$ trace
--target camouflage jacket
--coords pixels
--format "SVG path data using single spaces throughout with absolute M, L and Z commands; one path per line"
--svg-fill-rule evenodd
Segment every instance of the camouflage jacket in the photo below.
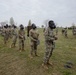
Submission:
M 18 33 L 19 39 L 25 40 L 25 31 L 23 30 L 19 30 Z
M 39 36 L 38 31 L 36 30 L 31 29 L 29 33 L 31 41 L 37 41 Z
M 45 35 L 45 41 L 54 41 L 55 39 L 54 31 L 48 27 L 45 31 L 44 37 Z

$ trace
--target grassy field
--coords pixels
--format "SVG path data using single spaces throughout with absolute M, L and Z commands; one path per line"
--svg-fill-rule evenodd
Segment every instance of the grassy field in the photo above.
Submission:
M 0 75 L 76 75 L 76 37 L 72 36 L 71 30 L 68 31 L 68 38 L 64 38 L 66 37 L 62 36 L 61 31 L 59 31 L 58 38 L 58 40 L 56 42 L 56 47 L 51 58 L 50 57 L 50 62 L 54 63 L 53 64 L 53 67 L 50 66 L 48 70 L 44 69 L 41 65 L 42 65 L 45 49 L 44 38 L 43 34 L 43 30 L 41 29 L 39 29 L 40 36 L 40 40 L 41 42 L 39 46 L 38 47 L 38 53 L 39 57 L 35 57 L 32 59 L 29 58 L 30 50 L 30 45 L 29 38 L 27 38 L 27 40 L 25 42 L 25 51 L 23 52 L 19 52 L 18 49 L 18 41 L 17 43 L 17 47 L 15 48 L 10 48 L 11 41 L 9 41 L 7 45 L 4 45 L 3 42 L 3 37 L 0 36 Z M 65 68 L 64 65 L 65 65 L 67 61 L 71 61 L 73 63 L 73 67 L 71 68 Z

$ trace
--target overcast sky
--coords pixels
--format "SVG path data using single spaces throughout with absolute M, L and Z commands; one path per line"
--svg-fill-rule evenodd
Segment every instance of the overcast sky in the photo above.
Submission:
M 30 18 L 32 22 L 33 24 L 34 22 L 37 26 L 41 26 L 43 23 L 45 26 L 45 21 L 48 20 L 54 20 L 56 24 L 57 22 L 58 26 L 71 26 L 72 23 L 75 23 L 76 25 L 76 0 L 0 0 L 0 23 L 1 21 L 5 21 L 8 20 L 9 22 L 10 17 L 13 17 L 15 21 L 15 23 L 16 21 L 18 25 L 22 23 L 22 25 L 23 23 L 26 27 Z

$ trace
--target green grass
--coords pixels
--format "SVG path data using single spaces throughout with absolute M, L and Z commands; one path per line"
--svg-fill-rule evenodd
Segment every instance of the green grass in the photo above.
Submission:
M 68 31 L 68 38 L 65 38 L 63 35 L 62 37 L 61 30 L 59 30 L 58 39 L 56 42 L 56 47 L 51 58 L 50 57 L 50 62 L 54 63 L 53 64 L 53 67 L 50 66 L 48 70 L 45 69 L 41 66 L 43 61 L 45 49 L 45 44 L 44 40 L 43 31 L 42 29 L 39 29 L 40 36 L 39 40 L 40 38 L 40 42 L 41 41 L 39 46 L 38 47 L 38 53 L 39 57 L 35 57 L 32 59 L 29 58 L 30 50 L 30 42 L 28 37 L 27 40 L 25 42 L 25 51 L 23 52 L 19 52 L 18 49 L 18 41 L 17 43 L 17 47 L 15 48 L 10 48 L 11 40 L 9 41 L 7 45 L 4 45 L 3 42 L 3 38 L 4 37 L 0 36 L 0 75 L 76 75 L 76 37 L 72 36 L 71 30 Z M 64 66 L 67 61 L 71 61 L 73 64 L 73 68 L 68 69 L 64 68 Z

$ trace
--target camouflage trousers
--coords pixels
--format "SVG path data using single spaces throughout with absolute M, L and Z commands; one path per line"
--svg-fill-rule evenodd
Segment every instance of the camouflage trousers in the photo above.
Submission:
M 15 47 L 17 40 L 17 35 L 14 35 L 13 38 L 12 45 L 10 45 Z
M 58 35 L 58 32 L 56 32 L 56 35 Z
M 33 52 L 36 56 L 37 54 L 37 42 L 31 41 L 31 55 L 33 55 Z
M 11 40 L 13 36 L 12 33 L 9 33 L 9 37 Z
M 24 41 L 26 40 L 20 39 L 19 40 L 19 50 L 24 50 Z
M 53 50 L 55 46 L 55 44 L 51 43 L 45 42 L 46 48 L 44 59 L 43 63 L 44 61 L 44 64 L 47 64 L 49 62 L 50 58 L 52 55 Z
M 10 37 L 6 34 L 5 36 L 4 34 L 4 44 L 6 44 L 9 38 Z
M 65 35 L 66 39 L 68 37 L 66 33 Z

